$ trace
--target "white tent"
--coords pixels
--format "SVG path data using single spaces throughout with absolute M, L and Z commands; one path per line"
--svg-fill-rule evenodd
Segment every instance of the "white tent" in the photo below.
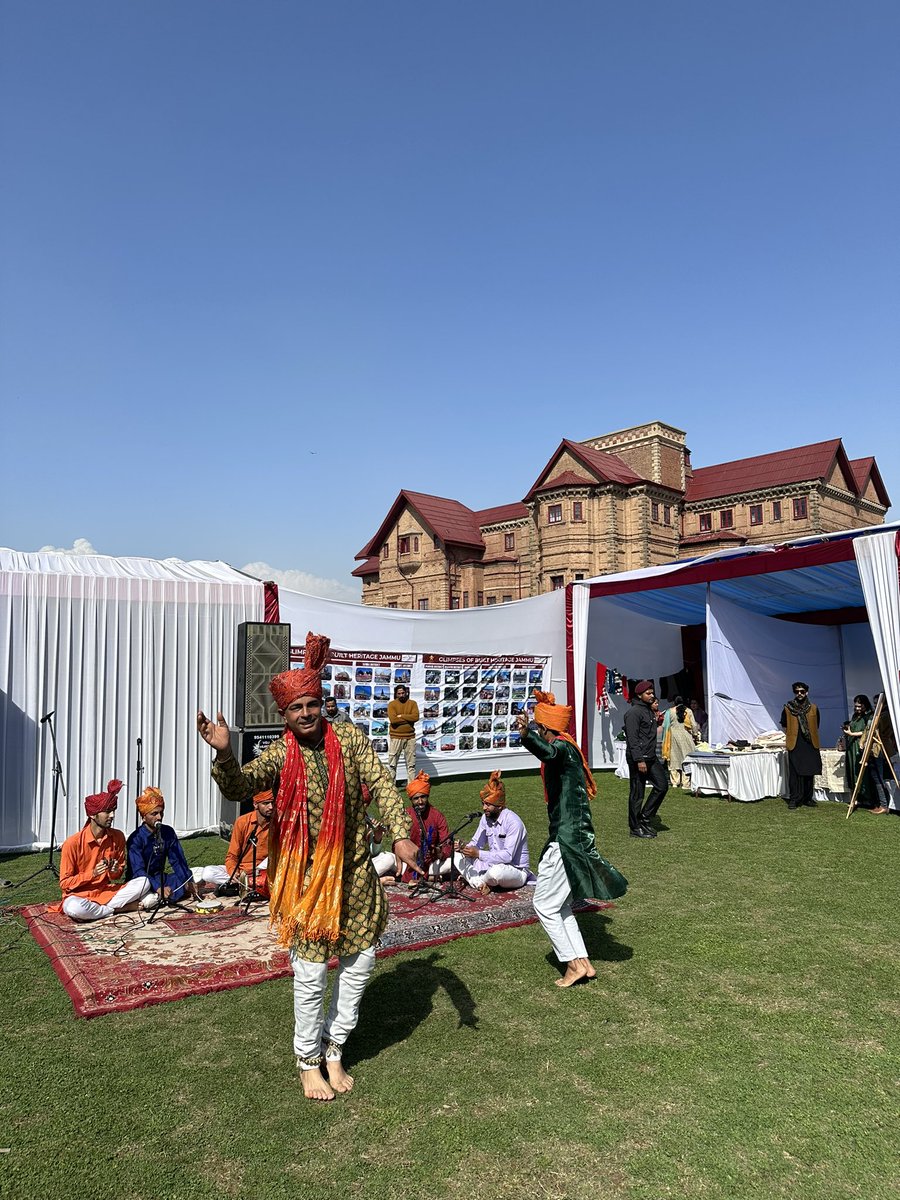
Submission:
M 17 552 L 0 548 L 0 848 L 36 848 L 50 844 L 54 764 L 47 713 L 52 712 L 67 797 L 60 795 L 55 832 L 57 843 L 84 823 L 83 797 L 100 790 L 115 776 L 126 782 L 118 824 L 127 832 L 132 826 L 138 737 L 142 738 L 143 784 L 159 786 L 167 800 L 167 819 L 183 834 L 219 825 L 219 797 L 209 775 L 210 752 L 198 739 L 193 719 L 198 707 L 210 707 L 234 696 L 237 627 L 242 621 L 263 619 L 264 585 L 220 563 Z

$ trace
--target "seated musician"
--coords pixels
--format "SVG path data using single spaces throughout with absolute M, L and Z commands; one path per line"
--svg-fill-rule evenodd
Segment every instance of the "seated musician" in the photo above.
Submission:
M 60 882 L 63 898 L 53 911 L 61 911 L 74 920 L 91 921 L 138 908 L 141 899 L 149 888 L 146 879 L 133 879 L 124 883 L 126 864 L 126 846 L 124 834 L 113 828 L 118 794 L 123 785 L 120 780 L 110 780 L 106 791 L 87 797 L 84 803 L 88 820 L 80 831 L 66 839 L 61 849 Z
M 179 840 L 173 828 L 163 823 L 164 798 L 159 788 L 147 787 L 136 802 L 143 823 L 127 839 L 128 873 L 130 879 L 146 878 L 152 891 L 141 901 L 144 908 L 152 908 L 162 899 L 178 903 L 186 897 L 196 895 L 196 888 Z
M 420 855 L 427 873 L 434 877 L 439 876 L 443 867 L 449 867 L 450 858 L 449 830 L 445 816 L 430 803 L 430 779 L 427 773 L 420 771 L 416 777 L 408 782 L 406 791 L 413 804 L 406 811 L 411 820 L 411 839 L 420 850 Z M 403 873 L 403 881 L 411 884 L 420 877 L 408 867 Z
M 514 890 L 536 880 L 530 870 L 526 828 L 521 819 L 506 807 L 505 789 L 501 779 L 501 771 L 493 771 L 487 784 L 481 789 L 482 815 L 474 836 L 466 845 L 457 844 L 456 863 L 460 872 L 470 885 L 486 895 L 492 888 Z M 449 873 L 445 867 L 442 873 Z
M 271 819 L 274 809 L 274 797 L 271 789 L 257 793 L 253 798 L 253 810 L 238 817 L 234 823 L 224 865 L 212 865 L 194 868 L 192 873 L 195 883 L 205 882 L 216 885 L 217 894 L 228 894 L 223 891 L 230 884 L 236 884 L 240 875 L 245 873 L 248 885 L 252 885 L 254 861 L 254 848 L 251 838 L 255 837 L 256 892 L 268 898 L 268 888 L 266 874 L 268 855 L 268 842 Z

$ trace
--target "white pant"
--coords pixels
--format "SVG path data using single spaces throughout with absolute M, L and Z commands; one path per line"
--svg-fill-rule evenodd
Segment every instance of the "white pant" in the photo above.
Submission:
M 509 864 L 497 864 L 486 866 L 479 860 L 471 860 L 457 851 L 454 856 L 457 869 L 470 885 L 477 888 L 484 886 L 513 890 L 524 886 L 528 877 L 525 871 Z M 448 858 L 441 866 L 441 875 L 450 875 L 450 862 Z
M 210 883 L 217 887 L 227 885 L 232 877 L 224 865 L 208 865 L 210 866 L 192 868 L 192 875 L 195 883 Z M 267 858 L 257 863 L 257 873 L 266 870 Z M 235 882 L 239 881 L 240 871 L 235 877 Z
M 378 876 L 382 877 L 387 874 L 392 874 L 399 875 L 403 868 L 393 853 L 385 851 L 373 856 L 372 860 L 373 866 Z
M 375 947 L 339 959 L 327 1018 L 324 1014 L 324 999 L 328 972 L 327 963 L 315 963 L 299 958 L 292 951 L 290 957 L 294 973 L 294 1008 L 295 1018 L 294 1049 L 300 1068 L 304 1070 L 316 1069 L 320 1064 L 324 1046 L 326 1060 L 339 1060 L 342 1056 L 343 1045 L 357 1023 L 362 996 L 375 964 Z
M 63 902 L 63 912 L 73 920 L 82 921 L 91 921 L 108 917 L 125 906 L 141 899 L 150 888 L 149 880 L 145 877 L 137 877 L 124 884 L 107 903 L 101 904 L 89 899 L 73 895 L 66 897 Z
M 540 861 L 533 903 L 536 914 L 551 942 L 553 950 L 560 962 L 569 962 L 576 958 L 587 958 L 587 951 L 571 906 L 572 895 L 558 843 L 552 841 Z

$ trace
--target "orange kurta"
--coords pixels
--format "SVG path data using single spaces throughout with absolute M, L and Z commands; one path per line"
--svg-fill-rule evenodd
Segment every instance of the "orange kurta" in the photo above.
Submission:
M 253 811 L 238 817 L 233 826 L 231 838 L 225 861 L 225 868 L 231 876 L 237 867 L 249 874 L 253 866 L 253 848 L 249 842 L 249 834 L 254 823 L 258 821 L 257 813 Z M 256 863 L 258 869 L 268 856 L 268 839 L 269 829 L 259 826 L 257 833 Z M 238 864 L 238 855 L 243 853 Z
M 123 880 L 127 861 L 125 838 L 121 831 L 114 829 L 106 831 L 96 840 L 92 834 L 90 820 L 82 829 L 65 840 L 61 849 L 60 868 L 60 885 L 64 898 L 73 895 L 102 904 L 108 902 L 115 894 Z M 108 869 L 96 876 L 94 871 L 99 861 L 104 858 L 110 861 L 115 860 L 116 866 L 112 873 Z M 55 911 L 61 911 L 61 903 L 53 907 Z

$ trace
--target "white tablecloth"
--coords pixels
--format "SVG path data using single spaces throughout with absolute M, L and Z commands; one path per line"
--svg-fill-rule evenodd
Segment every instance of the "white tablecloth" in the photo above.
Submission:
M 711 755 L 689 756 L 691 771 L 691 790 L 696 794 L 714 794 L 727 795 L 736 800 L 747 802 L 787 795 L 787 763 L 786 752 L 761 750 Z

